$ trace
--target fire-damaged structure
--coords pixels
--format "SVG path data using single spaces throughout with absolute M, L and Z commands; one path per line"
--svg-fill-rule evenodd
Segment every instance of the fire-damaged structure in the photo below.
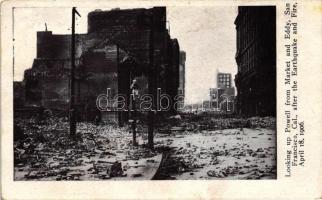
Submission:
M 237 33 L 237 45 L 236 60 L 238 67 L 238 72 L 235 77 L 235 81 L 237 89 L 237 109 L 239 114 L 247 116 L 261 115 L 260 116 L 276 115 L 276 8 L 273 6 L 238 6 L 238 15 L 235 22 Z
M 84 34 L 76 34 L 75 51 L 76 66 L 75 71 L 75 103 L 79 120 L 93 120 L 98 114 L 102 120 L 109 120 L 121 122 L 128 120 L 128 108 L 130 98 L 125 98 L 126 105 L 121 112 L 118 95 L 129 97 L 131 92 L 130 85 L 135 78 L 138 86 L 139 95 L 150 94 L 155 95 L 158 87 L 162 93 L 170 96 L 171 109 L 167 112 L 175 113 L 175 99 L 178 100 L 179 77 L 184 80 L 184 75 L 179 75 L 179 62 L 180 50 L 178 40 L 171 38 L 167 27 L 166 12 L 166 7 L 154 7 L 149 9 L 128 9 L 124 10 L 116 9 L 108 11 L 96 10 L 88 14 L 88 32 Z M 31 68 L 25 71 L 23 83 L 25 95 L 25 106 L 36 105 L 56 111 L 67 111 L 69 103 L 70 75 L 70 62 L 71 35 L 58 35 L 46 30 L 37 32 L 37 55 Z M 103 109 L 97 109 L 98 102 Z M 100 95 L 106 97 L 98 101 Z

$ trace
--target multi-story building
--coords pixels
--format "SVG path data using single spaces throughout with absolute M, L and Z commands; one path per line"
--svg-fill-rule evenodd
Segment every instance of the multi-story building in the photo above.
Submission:
M 118 108 L 120 106 L 114 103 L 114 97 L 118 94 L 130 96 L 130 86 L 133 79 L 137 80 L 140 95 L 149 93 L 157 88 L 161 88 L 162 93 L 166 93 L 172 98 L 176 97 L 179 86 L 179 55 L 180 49 L 178 41 L 170 37 L 166 24 L 166 7 L 155 7 L 150 9 L 128 9 L 124 10 L 116 9 L 108 11 L 96 10 L 88 14 L 88 33 L 76 35 L 76 66 L 75 79 L 76 102 L 80 115 L 87 119 L 92 119 L 97 111 L 97 97 L 102 94 L 106 94 L 111 98 L 109 103 L 104 106 L 108 109 Z M 26 104 L 38 105 L 55 110 L 67 110 L 69 103 L 69 80 L 71 35 L 58 35 L 46 30 L 37 32 L 37 55 L 31 68 L 25 71 L 24 77 L 26 96 Z M 108 112 L 108 118 L 123 121 L 127 119 L 127 112 Z M 130 105 L 129 98 L 126 105 Z
M 220 88 L 224 89 L 225 88 L 230 88 L 232 87 L 231 80 L 231 74 L 229 73 L 224 73 L 218 72 L 217 75 L 217 87 Z
M 234 112 L 235 89 L 232 85 L 231 78 L 231 74 L 229 73 L 224 73 L 217 71 L 217 88 L 210 88 L 210 100 L 212 107 L 218 110 L 231 113 Z
M 276 115 L 276 10 L 275 6 L 238 6 L 238 15 L 235 21 L 237 36 L 237 45 L 236 60 L 238 67 L 238 72 L 235 77 L 235 82 L 237 89 L 237 105 L 238 113 L 242 115 L 252 116 L 257 115 Z

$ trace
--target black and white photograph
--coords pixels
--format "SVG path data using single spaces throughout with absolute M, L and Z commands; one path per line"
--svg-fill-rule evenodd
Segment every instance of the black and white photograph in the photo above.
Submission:
M 276 7 L 267 5 L 201 6 L 156 6 L 114 7 L 112 3 L 110 7 L 12 7 L 13 97 L 13 181 L 97 181 L 152 180 L 277 180 L 276 61 Z

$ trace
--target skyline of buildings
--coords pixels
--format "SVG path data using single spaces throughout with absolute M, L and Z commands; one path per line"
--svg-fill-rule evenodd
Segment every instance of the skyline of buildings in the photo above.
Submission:
M 80 81 L 76 84 L 77 98 L 78 102 L 88 101 L 98 94 L 103 92 L 103 88 L 99 89 L 100 85 L 111 86 L 113 95 L 120 92 L 128 93 L 127 87 L 134 78 L 138 81 L 138 85 L 142 88 L 141 94 L 148 92 L 148 83 L 160 88 L 174 99 L 180 89 L 184 97 L 186 93 L 185 72 L 186 52 L 180 50 L 179 41 L 170 37 L 167 29 L 166 14 L 166 7 L 147 9 L 116 9 L 109 11 L 92 11 L 88 17 L 88 34 L 77 34 L 76 58 L 78 65 L 79 80 L 90 75 L 95 76 L 85 81 Z M 264 6 L 259 7 L 239 6 L 235 22 L 236 28 L 236 38 L 237 50 L 235 59 L 238 66 L 238 72 L 234 79 L 237 90 L 237 113 L 241 115 L 274 115 L 276 103 L 276 67 L 275 24 L 276 19 L 274 7 Z M 64 87 L 68 81 L 67 73 L 69 64 L 69 45 L 70 35 L 57 35 L 48 30 L 37 32 L 37 57 L 34 61 L 32 68 L 25 71 L 26 89 L 25 102 L 41 100 L 41 105 L 53 106 L 48 104 L 64 105 L 68 100 L 68 88 Z M 216 81 L 216 90 L 210 89 L 210 100 L 214 100 L 214 91 L 216 91 L 217 104 L 220 104 L 218 97 L 223 95 L 231 97 L 235 95 L 231 73 L 224 73 L 217 70 Z M 47 76 L 47 86 L 53 77 L 48 76 L 54 72 L 60 76 L 60 81 L 55 83 L 49 88 L 40 88 L 34 76 Z M 157 73 L 155 84 L 148 81 L 149 73 L 154 75 Z M 151 57 L 153 60 L 153 73 L 149 72 Z M 152 58 L 150 50 L 152 44 L 156 50 Z M 98 74 L 105 74 L 106 80 Z M 151 36 L 151 32 L 156 34 Z M 133 19 L 136 14 L 137 18 Z
M 180 48 L 187 52 L 186 69 L 186 103 L 193 103 L 208 97 L 208 87 L 214 87 L 215 79 L 214 75 L 216 70 L 215 66 L 226 66 L 224 70 L 235 75 L 236 70 L 234 57 L 235 45 L 235 28 L 233 22 L 237 12 L 237 7 L 196 7 L 196 8 L 172 6 L 167 6 L 167 27 L 170 27 L 171 37 L 179 39 L 180 44 Z M 45 22 L 49 30 L 55 35 L 63 35 L 70 34 L 70 23 L 71 19 L 69 7 L 56 9 L 52 8 L 33 8 L 31 14 L 28 9 L 14 9 L 14 15 L 17 23 L 14 24 L 15 38 L 14 44 L 15 46 L 14 81 L 21 81 L 23 78 L 23 71 L 31 66 L 34 58 L 36 57 L 36 32 L 45 30 Z M 110 10 L 118 6 L 120 9 L 129 8 L 140 8 L 140 5 L 136 5 L 125 7 L 113 4 L 109 4 L 109 6 L 101 7 L 93 5 L 93 7 L 80 7 L 77 9 L 82 17 L 77 17 L 76 22 L 76 34 L 86 34 L 88 29 L 87 20 L 87 14 L 96 9 L 100 9 L 104 11 Z M 227 37 L 213 38 L 214 35 L 224 35 Z M 194 80 L 194 77 L 199 77 L 204 83 Z M 27 17 L 33 21 L 22 21 Z M 53 17 L 57 15 L 60 16 L 59 20 Z M 200 88 L 206 86 L 206 90 L 200 90 Z M 195 26 L 191 26 L 191 21 L 193 21 Z M 23 35 L 17 34 L 23 30 Z M 215 52 L 221 52 L 220 55 Z M 28 40 L 23 39 L 28 37 Z

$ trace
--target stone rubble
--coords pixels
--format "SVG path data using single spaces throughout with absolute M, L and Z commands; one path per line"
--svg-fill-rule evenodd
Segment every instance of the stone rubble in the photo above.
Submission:
M 162 152 L 164 156 L 157 175 L 155 179 L 269 179 L 276 178 L 276 141 L 275 118 L 262 118 L 256 117 L 247 119 L 239 118 L 220 118 L 196 116 L 177 116 L 160 122 L 156 128 L 155 141 L 155 151 L 144 148 L 144 144 L 138 147 L 132 147 L 132 137 L 129 127 L 120 128 L 112 124 L 102 124 L 97 126 L 91 123 L 83 122 L 77 123 L 77 135 L 76 140 L 70 140 L 68 133 L 68 121 L 63 118 L 50 118 L 40 121 L 34 118 L 26 119 L 15 119 L 15 133 L 18 132 L 14 142 L 14 152 L 15 180 L 103 180 L 115 177 L 126 177 L 133 179 L 142 177 L 141 173 L 128 174 L 134 168 L 142 167 L 140 159 L 145 158 L 147 163 L 156 163 L 153 157 Z M 138 137 L 146 142 L 146 136 L 143 131 L 138 133 Z
M 81 122 L 77 124 L 77 136 L 76 140 L 69 139 L 68 130 L 68 122 L 61 118 L 53 119 L 52 118 L 37 124 L 34 118 L 29 119 L 18 119 L 16 123 L 23 132 L 23 136 L 14 141 L 14 154 L 15 180 L 32 180 L 36 179 L 43 180 L 84 180 L 107 179 L 114 177 L 122 177 L 126 176 L 126 166 L 123 166 L 121 162 L 135 160 L 142 158 L 150 158 L 158 154 L 145 148 L 135 147 L 132 146 L 132 137 L 127 128 L 119 128 L 114 125 L 104 125 L 96 126 L 90 123 Z M 138 166 L 127 166 L 129 168 Z

